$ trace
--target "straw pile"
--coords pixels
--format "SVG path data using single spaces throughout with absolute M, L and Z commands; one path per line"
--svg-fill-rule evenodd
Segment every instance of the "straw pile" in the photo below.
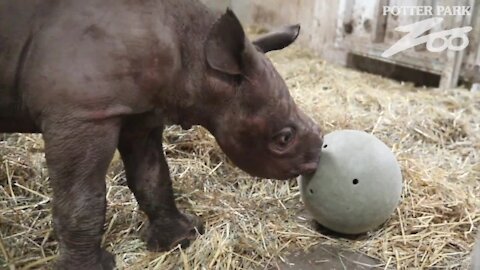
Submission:
M 454 89 L 447 91 L 419 88 L 375 76 L 330 65 L 297 47 L 270 55 L 289 86 L 297 103 L 328 132 L 338 129 L 357 129 L 371 132 L 393 148 L 403 170 L 404 182 L 403 201 L 391 218 L 382 228 L 366 236 L 352 240 L 333 237 L 316 232 L 313 227 L 300 222 L 294 216 L 303 210 L 296 181 L 276 181 L 257 179 L 247 175 L 233 166 L 221 151 L 210 134 L 198 127 L 184 132 L 174 125 L 165 131 L 165 148 L 168 158 L 180 208 L 201 216 L 206 223 L 206 233 L 185 250 L 178 249 L 165 253 L 148 253 L 138 234 L 145 220 L 126 184 L 120 159 L 115 157 L 108 175 L 108 212 L 104 245 L 117 256 L 117 265 L 122 269 L 262 269 L 283 258 L 290 251 L 307 248 L 318 243 L 334 244 L 378 258 L 382 263 L 381 268 L 414 269 L 431 268 L 466 269 L 480 219 L 479 204 L 480 192 L 477 183 L 480 179 L 480 97 L 463 89 Z M 0 142 L 0 268 L 15 269 L 49 268 L 55 257 L 57 247 L 52 230 L 50 203 L 51 190 L 48 184 L 41 137 L 37 135 L 4 135 Z

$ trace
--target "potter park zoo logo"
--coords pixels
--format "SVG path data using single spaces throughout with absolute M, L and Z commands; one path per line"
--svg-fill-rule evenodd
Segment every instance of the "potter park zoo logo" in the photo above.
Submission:
M 403 25 L 395 28 L 395 31 L 407 33 L 402 38 L 382 53 L 382 57 L 390 57 L 398 53 L 418 45 L 426 43 L 427 50 L 431 52 L 442 52 L 446 50 L 460 51 L 466 48 L 469 43 L 467 33 L 471 31 L 472 27 L 468 26 L 449 29 L 432 33 L 432 29 L 441 25 L 444 19 L 440 16 L 471 16 L 472 8 L 468 6 L 383 6 L 383 15 L 404 16 L 432 16 L 430 18 L 407 25 Z M 425 35 L 424 33 L 430 30 L 430 33 Z

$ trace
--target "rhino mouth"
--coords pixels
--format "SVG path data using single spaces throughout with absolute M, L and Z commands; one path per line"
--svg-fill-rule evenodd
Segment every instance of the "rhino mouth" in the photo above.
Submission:
M 304 163 L 298 166 L 299 167 L 290 171 L 291 178 L 293 177 L 297 177 L 300 175 L 309 175 L 313 174 L 316 170 L 318 166 L 318 162 L 312 161 L 314 162 L 310 162 Z
M 305 163 L 300 166 L 300 174 L 305 175 L 309 174 L 313 174 L 316 170 L 318 166 L 318 161 L 314 162 L 311 162 Z

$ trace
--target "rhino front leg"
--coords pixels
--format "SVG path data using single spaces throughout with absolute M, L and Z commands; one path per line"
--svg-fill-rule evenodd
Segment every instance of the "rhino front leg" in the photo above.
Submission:
M 115 264 L 113 256 L 101 247 L 101 241 L 104 228 L 106 205 L 106 195 L 105 178 L 106 172 L 118 142 L 119 126 L 120 121 L 111 119 L 89 123 L 71 120 L 59 119 L 50 119 L 45 122 L 43 131 L 47 164 L 49 169 L 51 185 L 53 189 L 53 218 L 54 226 L 59 243 L 60 255 L 56 265 L 56 269 L 94 270 L 108 270 L 113 269 Z
M 171 249 L 179 244 L 183 247 L 187 247 L 191 241 L 195 239 L 197 232 L 203 233 L 203 226 L 201 221 L 197 216 L 182 214 L 176 207 L 169 170 L 164 154 L 162 144 L 162 139 L 163 127 L 143 127 L 138 122 L 134 124 L 127 124 L 122 128 L 119 145 L 119 149 L 124 163 L 128 185 L 133 192 L 139 204 L 141 210 L 145 212 L 149 220 L 149 224 L 145 232 L 145 236 L 147 244 L 147 248 L 152 251 L 166 251 Z

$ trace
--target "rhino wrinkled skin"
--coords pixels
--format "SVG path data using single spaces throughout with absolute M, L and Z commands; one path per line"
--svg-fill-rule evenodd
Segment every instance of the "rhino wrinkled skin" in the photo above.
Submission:
M 19 1 L 0 0 L 0 132 L 42 133 L 53 194 L 53 222 L 61 253 L 56 264 L 56 269 L 114 269 L 114 258 L 101 245 L 106 210 L 105 175 L 115 150 L 119 150 L 124 163 L 128 185 L 150 222 L 145 235 L 148 249 L 156 251 L 165 251 L 179 244 L 187 246 L 203 228 L 199 218 L 181 213 L 175 205 L 169 172 L 162 147 L 162 133 L 165 123 L 178 124 L 185 128 L 200 124 L 214 135 L 221 148 L 238 167 L 255 176 L 277 179 L 287 179 L 316 170 L 323 138 L 318 126 L 295 105 L 283 80 L 264 54 L 287 46 L 295 40 L 299 32 L 299 25 L 292 25 L 267 34 L 252 42 L 247 39 L 238 20 L 229 9 L 223 14 L 215 14 L 196 1 L 178 0 L 39 0 Z

